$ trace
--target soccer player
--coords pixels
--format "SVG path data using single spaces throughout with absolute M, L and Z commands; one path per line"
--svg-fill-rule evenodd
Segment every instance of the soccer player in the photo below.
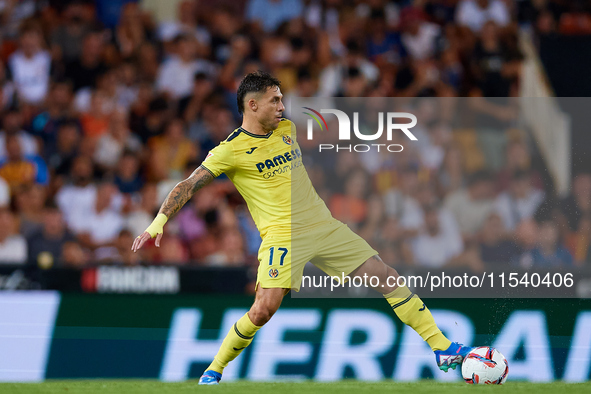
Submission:
M 374 288 L 384 296 L 402 322 L 412 327 L 429 345 L 434 352 L 438 367 L 446 372 L 450 367 L 455 369 L 471 349 L 448 340 L 437 327 L 430 312 L 421 299 L 406 287 L 389 286 L 388 277 L 398 278 L 396 270 L 386 265 L 369 245 L 345 225 L 332 217 L 331 213 L 315 191 L 302 164 L 302 155 L 298 145 L 294 124 L 281 116 L 284 110 L 279 81 L 266 73 L 260 71 L 246 75 L 239 86 L 237 98 L 239 110 L 243 115 L 243 124 L 208 154 L 203 163 L 186 179 L 177 184 L 167 197 L 151 225 L 133 243 L 132 250 L 137 252 L 148 239 L 156 237 L 156 247 L 160 245 L 165 224 L 198 190 L 211 182 L 222 173 L 227 174 L 245 200 L 263 239 L 258 255 L 259 263 L 255 300 L 249 311 L 230 329 L 213 361 L 200 378 L 199 384 L 218 384 L 225 367 L 251 343 L 257 331 L 269 321 L 290 289 L 299 290 L 305 264 L 309 261 L 331 276 L 377 276 L 380 284 Z

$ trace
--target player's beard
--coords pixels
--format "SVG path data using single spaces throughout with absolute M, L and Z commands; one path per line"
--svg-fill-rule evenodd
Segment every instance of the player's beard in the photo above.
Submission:
M 273 117 L 272 120 L 265 125 L 265 129 L 269 132 L 271 132 L 277 129 L 279 124 L 279 122 L 277 122 L 275 117 Z

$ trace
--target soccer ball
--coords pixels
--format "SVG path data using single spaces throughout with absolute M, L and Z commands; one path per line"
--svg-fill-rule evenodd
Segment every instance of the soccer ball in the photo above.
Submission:
M 467 384 L 502 384 L 506 381 L 509 369 L 506 358 L 497 350 L 491 347 L 484 346 L 473 349 L 464 359 L 462 365 L 462 375 Z

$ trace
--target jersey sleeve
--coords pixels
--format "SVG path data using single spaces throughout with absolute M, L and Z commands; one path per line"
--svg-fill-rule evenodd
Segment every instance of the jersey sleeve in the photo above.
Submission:
M 201 165 L 210 172 L 215 178 L 224 173 L 231 171 L 234 167 L 235 163 L 233 147 L 230 143 L 222 142 L 222 143 L 210 151 Z

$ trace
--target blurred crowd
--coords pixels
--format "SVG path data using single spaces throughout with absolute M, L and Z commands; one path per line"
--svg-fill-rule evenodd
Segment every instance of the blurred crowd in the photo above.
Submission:
M 213 2 L 201 0 L 0 0 L 0 263 L 79 267 L 94 263 L 137 264 L 141 262 L 217 266 L 257 265 L 260 237 L 243 201 L 224 176 L 198 193 L 167 225 L 161 249 L 150 244 L 135 255 L 130 250 L 133 239 L 149 225 L 169 190 L 199 165 L 209 150 L 227 137 L 241 122 L 236 103 L 236 90 L 242 75 L 262 68 L 281 80 L 287 108 L 292 97 L 473 97 L 479 112 L 494 120 L 488 130 L 462 132 L 442 124 L 427 131 L 422 145 L 389 163 L 387 157 L 378 163 L 359 163 L 358 155 L 339 155 L 329 177 L 311 165 L 311 175 L 332 212 L 371 242 L 390 265 L 463 266 L 481 269 L 488 264 L 514 264 L 521 267 L 579 265 L 591 258 L 591 174 L 579 174 L 574 178 L 572 195 L 563 201 L 554 201 L 552 192 L 531 163 L 531 144 L 508 130 L 518 115 L 508 102 L 495 103 L 486 97 L 517 97 L 523 57 L 518 47 L 518 29 L 528 29 L 541 34 L 586 34 L 590 31 L 589 1 L 553 0 L 222 0 Z

